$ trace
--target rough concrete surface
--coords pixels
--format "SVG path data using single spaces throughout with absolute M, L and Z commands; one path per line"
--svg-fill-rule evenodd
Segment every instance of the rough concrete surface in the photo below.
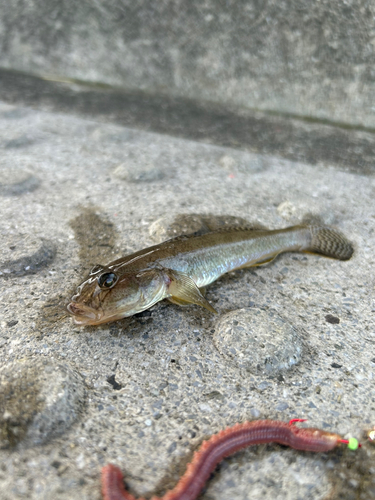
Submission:
M 110 461 L 123 470 L 133 494 L 161 493 L 174 484 L 192 451 L 206 436 L 236 422 L 260 418 L 307 418 L 310 425 L 363 439 L 363 432 L 375 425 L 374 358 L 375 330 L 374 313 L 375 177 L 346 171 L 330 164 L 312 165 L 106 124 L 57 113 L 49 113 L 4 103 L 0 103 L 0 256 L 0 356 L 1 362 L 0 385 L 0 500 L 31 499 L 100 499 L 99 469 Z M 356 252 L 348 263 L 311 255 L 285 253 L 268 266 L 229 273 L 207 288 L 207 298 L 219 312 L 218 317 L 197 306 L 183 308 L 164 302 L 137 316 L 102 326 L 81 328 L 74 325 L 63 309 L 75 288 L 94 264 L 103 264 L 203 222 L 196 214 L 205 214 L 204 225 L 220 216 L 232 216 L 275 228 L 299 223 L 306 214 L 318 215 L 323 222 L 337 227 L 355 243 Z M 225 460 L 201 496 L 204 500 L 375 498 L 375 448 L 367 443 L 355 453 L 344 448 L 322 454 L 298 452 L 275 445 L 253 447 Z M 14 396 L 15 392 L 25 398 L 24 406 Z M 180 214 L 195 214 L 190 222 Z
M 152 93 L 192 98 L 196 100 L 230 104 L 246 109 L 256 108 L 374 127 L 375 123 L 374 93 L 375 89 L 374 53 L 375 5 L 371 0 L 238 0 L 234 1 L 196 0 L 160 0 L 156 2 L 141 0 L 102 0 L 77 2 L 73 0 L 18 0 L 14 2 L 1 2 L 0 19 L 0 67 L 32 73 L 115 85 L 128 89 L 142 89 Z

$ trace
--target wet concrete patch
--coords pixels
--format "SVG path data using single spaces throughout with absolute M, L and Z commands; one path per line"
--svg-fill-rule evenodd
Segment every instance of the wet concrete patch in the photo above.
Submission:
M 62 434 L 78 417 L 83 408 L 85 392 L 81 376 L 66 365 L 60 364 L 44 359 L 37 360 L 19 360 L 4 366 L 0 372 L 0 448 L 11 448 L 20 443 L 24 445 L 37 445 L 45 442 L 52 437 Z
M 84 269 L 88 270 L 95 264 L 100 261 L 104 262 L 108 261 L 115 245 L 116 237 L 114 226 L 106 217 L 93 207 L 80 208 L 80 214 L 70 221 L 70 225 L 74 232 L 76 240 L 79 244 L 79 255 L 82 266 L 82 275 L 71 289 L 65 291 L 64 295 L 60 293 L 51 297 L 45 302 L 41 308 L 41 313 L 36 322 L 38 328 L 44 331 L 69 316 L 65 307 L 70 301 L 71 296 L 75 294 L 76 286 L 84 277 Z
M 48 266 L 53 262 L 56 254 L 56 246 L 54 242 L 47 239 L 33 237 L 25 235 L 13 235 L 6 238 L 0 246 L 0 278 L 19 277 L 34 274 Z
M 238 367 L 254 374 L 262 374 L 270 376 L 275 376 L 290 369 L 301 361 L 303 349 L 303 343 L 300 335 L 293 325 L 271 310 L 266 311 L 256 308 L 249 308 L 230 312 L 221 317 L 217 322 L 213 339 L 216 347 L 223 357 Z
M 97 264 L 104 264 L 108 263 L 109 257 L 113 250 L 117 239 L 114 225 L 106 216 L 93 207 L 85 207 L 80 209 L 80 214 L 70 221 L 70 225 L 74 232 L 76 241 L 79 243 L 79 257 L 83 266 L 87 268 L 91 268 Z

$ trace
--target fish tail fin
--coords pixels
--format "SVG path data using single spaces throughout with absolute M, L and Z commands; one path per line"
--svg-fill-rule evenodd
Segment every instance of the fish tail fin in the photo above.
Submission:
M 352 244 L 346 237 L 336 230 L 322 226 L 308 226 L 311 236 L 311 242 L 309 246 L 305 251 L 312 253 L 317 253 L 329 257 L 341 260 L 348 260 L 353 256 L 354 248 Z

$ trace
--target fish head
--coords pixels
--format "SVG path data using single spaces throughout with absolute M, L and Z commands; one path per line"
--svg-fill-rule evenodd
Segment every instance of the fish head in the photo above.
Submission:
M 117 273 L 115 269 L 99 266 L 95 266 L 86 279 L 77 288 L 76 294 L 72 298 L 66 309 L 72 315 L 77 325 L 96 325 L 114 321 L 143 311 L 163 299 L 166 295 L 166 284 L 162 273 L 157 269 L 148 269 L 137 272 L 127 272 Z

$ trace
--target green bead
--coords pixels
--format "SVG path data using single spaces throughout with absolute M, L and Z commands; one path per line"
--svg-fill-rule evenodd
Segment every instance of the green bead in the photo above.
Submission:
M 349 438 L 348 448 L 351 450 L 355 450 L 358 449 L 358 444 L 359 446 L 358 440 L 354 438 Z

